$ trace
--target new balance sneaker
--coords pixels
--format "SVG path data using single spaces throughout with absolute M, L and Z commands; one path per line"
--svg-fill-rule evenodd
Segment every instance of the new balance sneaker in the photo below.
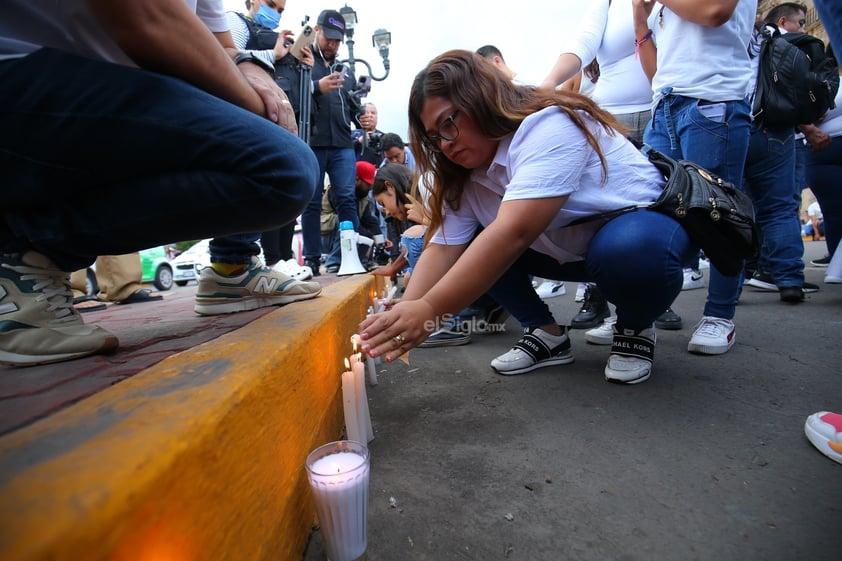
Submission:
M 605 319 L 601 325 L 595 328 L 589 330 L 585 333 L 584 337 L 587 342 L 598 345 L 612 345 L 614 334 L 614 326 L 617 320 L 617 316 L 613 315 Z
M 601 324 L 604 319 L 611 315 L 608 303 L 599 288 L 595 285 L 591 284 L 587 288 L 584 302 L 580 310 L 571 322 L 571 326 L 575 329 L 588 329 L 596 327 Z
M 26 366 L 59 362 L 96 354 L 112 352 L 119 347 L 118 339 L 112 334 L 96 325 L 85 325 L 78 311 L 74 308 L 68 273 L 61 271 L 46 257 L 38 253 L 30 251 L 20 255 L 0 255 L 0 364 Z
M 626 329 L 619 329 L 615 324 L 613 331 L 612 349 L 604 371 L 606 381 L 627 384 L 635 384 L 643 382 L 650 377 L 653 362 L 656 336 L 654 326 L 637 331 Z
M 194 311 L 201 315 L 216 315 L 256 309 L 269 306 L 281 305 L 316 297 L 321 291 L 321 286 L 315 282 L 298 281 L 286 274 L 267 268 L 257 256 L 253 256 L 250 264 L 244 272 L 238 275 L 228 276 L 217 273 L 211 266 L 203 269 L 199 279 L 195 302 Z
M 682 290 L 691 290 L 704 288 L 704 276 L 701 270 L 688 269 L 683 269 L 683 281 Z
M 683 326 L 683 321 L 681 317 L 670 308 L 666 308 L 668 309 L 656 318 L 654 324 L 657 329 L 668 330 L 680 330 Z
M 571 344 L 565 328 L 562 328 L 562 335 L 555 336 L 539 328 L 525 328 L 524 334 L 511 350 L 506 353 L 495 358 L 491 363 L 491 367 L 503 375 L 514 375 L 526 373 L 545 366 L 568 364 L 573 362 L 574 358 L 571 351 Z
M 810 260 L 811 265 L 818 267 L 828 267 L 831 261 L 831 255 L 827 255 L 821 258 Z
M 547 299 L 561 296 L 566 294 L 566 288 L 564 282 L 548 280 L 545 280 L 536 290 L 536 292 L 541 299 Z
M 735 325 L 731 320 L 709 316 L 703 316 L 692 336 L 688 344 L 688 351 L 701 354 L 714 355 L 726 353 L 732 347 L 735 342 Z
M 588 283 L 578 283 L 574 299 L 575 302 L 579 303 L 584 302 L 588 286 Z
M 808 439 L 818 450 L 831 459 L 838 463 L 842 463 L 842 415 L 836 413 L 821 411 L 811 415 L 806 419 L 805 426 L 805 433 Z

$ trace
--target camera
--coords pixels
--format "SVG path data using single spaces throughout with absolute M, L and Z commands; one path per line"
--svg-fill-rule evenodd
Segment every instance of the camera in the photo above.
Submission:
M 374 263 L 378 266 L 387 265 L 391 259 L 385 244 L 385 239 L 382 234 L 374 235 L 374 244 L 372 249 L 371 260 Z
M 382 138 L 385 133 L 379 132 L 373 132 L 368 135 L 368 144 L 369 148 L 375 151 L 380 151 Z

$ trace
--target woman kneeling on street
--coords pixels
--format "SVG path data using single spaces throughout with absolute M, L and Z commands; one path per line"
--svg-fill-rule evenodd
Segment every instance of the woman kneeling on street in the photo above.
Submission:
M 569 337 L 533 289 L 529 274 L 550 279 L 595 282 L 618 312 L 612 347 L 604 373 L 607 381 L 636 384 L 650 377 L 655 343 L 654 320 L 670 305 L 682 289 L 683 267 L 688 265 L 698 250 L 679 223 L 666 215 L 643 208 L 612 215 L 611 211 L 650 205 L 662 191 L 665 179 L 652 163 L 624 137 L 616 120 L 586 97 L 572 92 L 548 91 L 516 85 L 483 58 L 468 51 L 449 51 L 435 58 L 414 80 L 409 101 L 410 140 L 420 173 L 432 176 L 430 237 L 403 298 L 388 311 L 369 317 L 359 325 L 365 352 L 392 360 L 424 341 L 440 316 L 463 308 L 487 291 L 524 326 L 524 334 L 511 350 L 493 360 L 491 366 L 502 375 L 521 374 L 546 366 L 573 363 Z

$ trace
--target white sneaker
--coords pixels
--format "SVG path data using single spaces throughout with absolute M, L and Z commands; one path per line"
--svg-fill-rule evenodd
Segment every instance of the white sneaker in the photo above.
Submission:
M 691 290 L 704 288 L 704 276 L 701 270 L 685 269 L 682 271 L 684 276 L 683 281 L 682 290 Z
M 584 337 L 587 342 L 598 345 L 612 345 L 614 334 L 614 326 L 617 320 L 617 316 L 610 316 L 604 319 L 603 323 L 599 326 L 586 331 Z
M 312 269 L 308 266 L 302 266 L 294 259 L 290 259 L 286 261 L 280 261 L 273 266 L 272 269 L 291 277 L 296 280 L 302 281 L 307 280 L 313 277 Z
M 512 349 L 494 359 L 490 366 L 502 375 L 513 375 L 526 373 L 541 367 L 573 363 L 574 359 L 571 350 L 570 340 L 565 328 L 560 336 L 553 335 L 539 328 L 528 328 L 524 330 L 524 334 Z
M 566 290 L 564 282 L 557 281 L 545 280 L 536 290 L 536 292 L 541 299 L 547 299 L 564 295 L 566 294 Z
M 842 415 L 830 412 L 822 411 L 813 414 L 808 417 L 805 423 L 805 433 L 810 442 L 820 451 L 831 459 L 842 464 Z
M 629 384 L 635 384 L 643 382 L 650 377 L 653 363 L 656 336 L 654 326 L 636 332 L 625 328 L 621 334 L 615 324 L 613 331 L 612 349 L 604 372 L 606 381 Z
M 584 302 L 586 291 L 587 293 L 588 283 L 578 283 L 576 292 L 574 300 L 576 302 Z
M 699 323 L 688 344 L 688 351 L 690 352 L 710 355 L 723 354 L 727 352 L 733 345 L 735 341 L 735 325 L 731 320 L 709 316 L 704 316 Z

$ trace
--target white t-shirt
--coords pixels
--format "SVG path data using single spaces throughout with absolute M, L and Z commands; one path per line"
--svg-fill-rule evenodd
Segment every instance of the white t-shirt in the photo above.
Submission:
M 832 137 L 842 136 L 842 88 L 840 88 L 835 98 L 835 103 L 836 107 L 827 111 L 825 114 L 821 123 L 817 125 L 820 129 L 828 134 Z
M 649 21 L 657 46 L 657 71 L 652 81 L 653 103 L 657 104 L 661 97 L 660 89 L 671 87 L 673 94 L 715 102 L 742 100 L 748 95 L 751 79 L 751 64 L 747 49 L 756 15 L 757 0 L 739 0 L 730 20 L 718 27 L 705 26 L 682 19 L 668 8 L 653 9 Z
M 813 201 L 808 207 L 807 212 L 808 216 L 813 217 L 820 221 L 822 220 L 823 216 L 819 203 L 817 201 Z
M 91 13 L 85 0 L 4 0 L 0 17 L 0 60 L 23 56 L 43 47 L 52 47 L 91 57 L 131 66 L 137 66 L 118 46 Z M 212 32 L 223 32 L 229 29 L 221 0 L 184 0 Z
M 568 196 L 568 200 L 548 227 L 530 247 L 563 262 L 583 260 L 594 233 L 603 224 L 599 221 L 568 227 L 563 226 L 575 220 L 634 205 L 646 206 L 660 196 L 664 183 L 663 177 L 644 155 L 619 133 L 611 136 L 594 121 L 585 116 L 590 131 L 596 137 L 607 162 L 608 170 L 605 177 L 597 154 L 586 141 L 584 135 L 568 116 L 556 107 L 549 107 L 527 117 L 516 131 L 502 140 L 488 170 L 474 170 L 464 189 L 459 210 L 445 209 L 444 222 L 432 239 L 432 243 L 456 245 L 471 242 L 478 226 L 487 226 L 494 221 L 502 201 Z

